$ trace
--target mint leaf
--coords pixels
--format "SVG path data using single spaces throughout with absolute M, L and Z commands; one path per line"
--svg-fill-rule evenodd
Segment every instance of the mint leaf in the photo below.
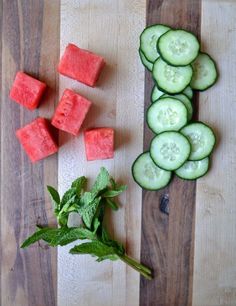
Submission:
M 63 207 L 70 199 L 75 197 L 76 195 L 76 188 L 72 187 L 74 188 L 71 188 L 65 192 L 63 196 L 60 204 L 60 208 L 62 209 Z
M 81 227 L 75 227 L 73 228 L 63 228 L 59 229 L 54 238 L 51 240 L 50 245 L 55 246 L 59 245 L 62 246 L 66 245 L 70 243 L 79 239 L 83 240 L 84 239 L 88 239 L 92 240 L 96 238 L 93 232 Z
M 54 208 L 55 212 L 58 208 L 59 210 L 60 202 L 60 197 L 58 191 L 53 187 L 48 185 L 47 188 L 48 191 L 51 197 L 51 198 Z
M 115 211 L 117 211 L 119 208 L 116 202 L 115 201 L 108 198 L 106 198 L 106 202 L 108 206 L 110 206 L 111 209 Z
M 43 240 L 47 240 L 45 241 L 49 242 L 55 237 L 56 233 L 59 230 L 56 228 L 44 228 L 39 230 L 38 230 L 31 236 L 26 239 L 21 246 L 21 248 L 25 248 L 38 241 L 42 239 Z
M 114 177 L 110 177 L 110 181 L 111 187 L 112 189 L 116 189 L 116 184 L 114 179 L 112 178 Z
M 72 228 L 68 228 L 62 227 L 64 228 L 45 228 L 37 230 L 34 234 L 24 241 L 22 245 L 21 244 L 21 248 L 25 248 L 36 242 L 40 240 L 42 240 L 46 241 L 49 245 L 54 246 L 60 245 L 62 246 L 70 243 L 76 240 L 81 239 L 90 239 L 92 240 L 96 238 L 95 234 L 92 232 L 84 228 L 76 227 Z
M 78 211 L 83 220 L 83 221 L 88 228 L 91 228 L 92 222 L 93 220 L 99 205 L 101 198 L 102 197 L 96 197 L 92 202 L 88 202 L 86 205 L 82 206 L 78 209 Z
M 99 241 L 93 241 L 91 242 L 83 243 L 72 248 L 70 251 L 71 254 L 89 254 L 93 256 L 97 256 L 97 257 L 101 258 L 105 256 L 112 255 L 117 255 L 116 252 L 116 250 L 112 247 L 106 245 Z
M 102 191 L 108 187 L 110 182 L 110 176 L 107 170 L 103 167 L 100 170 L 100 172 L 97 177 L 93 186 L 92 187 L 91 192 L 94 196 L 95 197 Z
M 81 207 L 89 205 L 89 203 L 90 203 L 94 200 L 95 196 L 90 192 L 85 192 L 81 198 L 80 199 L 80 203 Z
M 84 176 L 82 176 L 78 178 L 74 181 L 72 183 L 71 187 L 76 189 L 76 193 L 79 198 L 85 187 L 87 182 L 87 178 Z
M 96 259 L 97 262 L 100 262 L 104 260 L 108 260 L 115 261 L 119 259 L 119 256 L 117 255 L 105 255 L 107 256 L 102 256 Z
M 117 196 L 121 194 L 123 191 L 127 189 L 127 186 L 126 185 L 122 185 L 118 188 L 120 189 L 114 190 L 109 190 L 105 191 L 102 195 L 102 197 L 108 198 L 112 198 Z
M 96 216 L 93 221 L 93 227 L 94 233 L 96 233 L 98 229 L 101 224 L 98 218 Z
M 113 247 L 115 250 L 116 248 L 116 253 L 120 255 L 123 255 L 125 251 L 125 250 L 122 244 L 116 241 L 111 239 L 106 229 L 103 226 L 102 230 L 102 234 L 101 239 L 102 241 L 105 245 Z
M 62 201 L 63 206 L 61 204 L 61 209 L 57 215 L 57 218 L 59 225 L 63 227 L 63 226 L 67 227 L 68 220 L 70 212 L 75 211 L 73 212 L 77 212 L 78 210 L 79 205 L 78 200 L 76 194 L 74 194 L 74 196 L 72 191 L 65 196 L 64 194 Z M 69 200 L 65 203 L 64 203 L 63 204 L 63 198 L 65 202 L 67 200 Z

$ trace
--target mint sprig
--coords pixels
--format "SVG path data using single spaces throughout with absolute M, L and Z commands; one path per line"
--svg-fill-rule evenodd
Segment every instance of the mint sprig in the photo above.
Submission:
M 43 227 L 37 226 L 36 232 L 26 239 L 20 247 L 25 248 L 40 240 L 45 241 L 48 245 L 53 247 L 58 246 L 63 246 L 78 240 L 89 240 L 71 248 L 69 252 L 72 254 L 89 254 L 95 257 L 98 262 L 105 260 L 116 260 L 120 259 L 148 279 L 152 278 L 151 270 L 130 257 L 126 254 L 124 246 L 111 238 L 103 223 L 105 213 L 108 207 L 114 210 L 118 210 L 118 206 L 114 198 L 121 194 L 128 187 L 125 185 L 118 185 L 105 168 L 101 168 L 100 172 L 97 177 L 90 191 L 86 191 L 87 178 L 82 176 L 73 181 L 70 188 L 64 194 L 61 199 L 57 190 L 50 186 L 47 186 L 48 192 L 50 193 L 55 215 L 57 218 L 59 228 Z M 78 227 L 68 227 L 68 220 L 69 216 L 71 212 L 80 214 L 83 225 Z

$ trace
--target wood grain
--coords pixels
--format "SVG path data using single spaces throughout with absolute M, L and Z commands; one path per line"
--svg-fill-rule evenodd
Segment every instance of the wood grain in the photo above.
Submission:
M 56 90 L 57 84 L 57 75 L 55 71 L 55 64 L 58 60 L 59 24 L 59 1 L 51 1 L 31 0 L 13 1 L 0 1 L 2 18 L 0 18 L 2 25 L 2 47 L 1 62 L 2 66 L 1 99 L 1 295 L 0 304 L 6 306 L 51 306 L 56 305 L 56 252 L 38 245 L 33 246 L 27 250 L 21 250 L 19 246 L 25 238 L 35 230 L 35 224 L 45 224 L 54 222 L 48 196 L 45 193 L 45 184 L 57 185 L 57 157 L 53 156 L 34 165 L 31 164 L 15 137 L 15 130 L 23 126 L 39 115 L 50 117 L 53 111 L 55 102 L 57 98 Z M 19 106 L 8 98 L 10 87 L 18 70 L 22 70 L 42 80 L 46 81 L 49 86 L 39 111 L 31 112 Z
M 191 305 L 192 297 L 192 286 L 194 231 L 195 201 L 195 182 L 189 182 L 174 178 L 170 185 L 166 188 L 158 192 L 143 191 L 142 223 L 141 260 L 145 263 L 153 268 L 155 277 L 151 282 L 141 278 L 140 287 L 140 305 L 156 306 Z M 147 3 L 147 25 L 158 23 L 162 23 L 176 28 L 180 27 L 192 31 L 199 36 L 200 30 L 201 1 L 193 0 L 177 0 L 155 1 L 149 0 Z M 150 103 L 150 96 L 153 83 L 150 73 L 146 71 L 145 92 L 145 111 Z M 169 216 L 159 211 L 159 204 L 163 196 L 169 197 L 170 212 Z M 144 129 L 144 150 L 148 150 L 153 135 L 145 124 Z M 195 97 L 195 112 L 197 112 L 197 100 Z
M 83 48 L 88 49 L 103 56 L 107 63 L 96 88 L 91 88 L 64 77 L 60 77 L 60 93 L 66 87 L 72 88 L 92 101 L 93 105 L 84 125 L 84 128 L 95 126 L 110 126 L 115 128 L 116 150 L 114 160 L 86 162 L 82 133 L 77 137 L 72 137 L 64 133 L 60 134 L 60 141 L 63 145 L 59 153 L 59 187 L 61 192 L 65 191 L 73 179 L 80 175 L 87 175 L 91 180 L 95 178 L 101 166 L 105 166 L 117 180 L 129 185 L 128 191 L 120 198 L 121 208 L 117 213 L 112 214 L 110 224 L 115 233 L 116 238 L 121 240 L 126 246 L 128 253 L 138 258 L 140 253 L 141 197 L 141 190 L 133 181 L 130 169 L 132 162 L 142 149 L 143 118 L 144 70 L 138 57 L 139 34 L 145 24 L 145 1 L 107 0 L 91 0 L 77 1 L 62 0 L 61 5 L 61 54 L 67 43 L 72 42 Z M 126 306 L 135 306 L 139 304 L 139 275 L 121 262 L 113 262 L 105 261 L 99 264 L 89 256 L 68 255 L 69 246 L 58 249 L 58 306 Z
M 236 270 L 235 266 L 236 258 L 236 196 L 235 192 L 236 180 L 236 165 L 235 161 L 236 151 L 235 117 L 236 109 L 236 92 L 235 85 L 236 73 L 235 69 L 236 61 L 236 1 L 210 1 L 202 0 L 202 14 L 201 33 L 204 50 L 213 56 L 217 63 L 220 75 L 219 79 L 215 86 L 200 95 L 199 118 L 213 127 L 217 137 L 217 145 L 212 158 L 212 165 L 210 173 L 205 177 L 198 181 L 197 185 L 196 202 L 197 207 L 196 214 L 196 222 L 193 299 L 193 306 L 231 306 L 236 305 Z

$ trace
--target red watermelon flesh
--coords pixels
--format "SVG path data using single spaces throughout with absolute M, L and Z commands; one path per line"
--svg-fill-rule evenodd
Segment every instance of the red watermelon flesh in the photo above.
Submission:
M 98 79 L 105 62 L 103 58 L 89 51 L 80 48 L 73 44 L 68 44 L 62 57 L 59 63 L 58 72 L 66 76 L 76 80 L 92 87 L 94 87 L 96 82 Z
M 44 92 L 46 88 L 46 84 L 30 76 L 23 72 L 19 71 L 16 75 L 15 79 L 10 92 L 10 98 L 16 102 L 29 109 L 29 110 L 33 110 L 37 107 Z
M 16 135 L 24 149 L 27 154 L 32 162 L 35 162 L 55 153 L 58 151 L 58 147 L 52 137 L 49 131 L 48 127 L 48 123 L 46 119 L 42 118 L 37 118 L 29 124 L 21 128 L 16 131 Z
M 113 158 L 114 156 L 114 130 L 111 128 L 96 128 L 89 130 L 85 131 L 84 135 L 85 145 L 87 160 L 89 161 L 96 160 Z
M 69 89 L 66 89 L 64 92 L 55 112 L 52 121 L 52 125 L 57 128 L 72 134 L 77 135 L 82 124 L 89 110 L 92 103 L 88 100 L 80 95 Z

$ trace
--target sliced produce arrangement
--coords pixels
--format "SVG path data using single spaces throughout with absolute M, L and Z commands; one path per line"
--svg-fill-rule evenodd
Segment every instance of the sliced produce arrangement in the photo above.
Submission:
M 97 262 L 108 260 L 114 261 L 118 260 L 122 261 L 138 272 L 147 279 L 152 279 L 152 271 L 147 267 L 127 255 L 125 248 L 121 243 L 111 238 L 104 221 L 106 215 L 106 224 L 111 214 L 106 214 L 109 208 L 115 211 L 119 208 L 116 201 L 116 197 L 124 191 L 128 187 L 125 185 L 118 185 L 105 168 L 101 168 L 100 172 L 90 191 L 86 191 L 87 180 L 85 176 L 80 177 L 73 181 L 69 190 L 68 189 L 61 198 L 56 189 L 50 186 L 47 187 L 51 197 L 54 209 L 54 213 L 57 219 L 59 227 L 43 227 L 37 224 L 35 232 L 22 243 L 21 248 L 26 248 L 35 243 L 41 240 L 51 247 L 64 246 L 72 243 L 77 244 L 70 248 L 70 253 L 74 255 L 82 255 L 87 254 L 95 257 Z M 75 227 L 69 227 L 68 220 L 71 213 L 76 213 L 81 217 L 82 225 Z M 164 183 L 169 179 L 170 173 L 166 171 L 160 170 L 160 177 Z M 81 240 L 79 245 L 75 242 Z M 135 169 L 139 172 L 141 170 Z
M 200 51 L 200 45 L 198 40 L 194 34 L 182 29 L 172 29 L 164 25 L 157 24 L 148 27 L 140 34 L 140 43 L 139 52 L 142 63 L 152 74 L 155 84 L 152 90 L 151 97 L 152 104 L 148 108 L 146 116 L 147 124 L 155 135 L 151 142 L 149 152 L 142 153 L 134 162 L 132 168 L 133 179 L 143 188 L 149 190 L 157 190 L 166 186 L 170 182 L 172 170 L 180 178 L 188 180 L 194 180 L 206 174 L 209 168 L 210 156 L 212 152 L 216 141 L 214 133 L 209 126 L 201 122 L 191 122 L 194 109 L 192 102 L 193 94 L 193 90 L 205 90 L 214 85 L 217 79 L 218 75 L 215 62 L 209 55 Z
M 73 44 L 68 44 L 60 61 L 58 67 L 58 72 L 83 83 L 89 86 L 94 87 L 99 77 L 105 62 L 102 57 L 91 52 L 80 48 Z M 89 112 L 92 102 L 70 89 L 65 89 L 53 116 L 50 124 L 58 129 L 77 136 L 88 112 Z M 58 147 L 51 135 L 49 122 L 43 118 L 38 118 L 22 128 L 16 131 L 16 135 L 29 158 L 33 163 L 49 156 L 58 151 Z M 23 72 L 19 71 L 17 73 L 9 95 L 12 100 L 32 111 L 37 108 L 46 88 L 46 84 L 30 76 Z M 93 160 L 106 159 L 114 157 L 114 129 L 104 127 L 102 128 L 95 128 L 84 133 L 84 139 L 86 155 L 88 161 Z M 143 59 L 145 64 L 145 57 Z

